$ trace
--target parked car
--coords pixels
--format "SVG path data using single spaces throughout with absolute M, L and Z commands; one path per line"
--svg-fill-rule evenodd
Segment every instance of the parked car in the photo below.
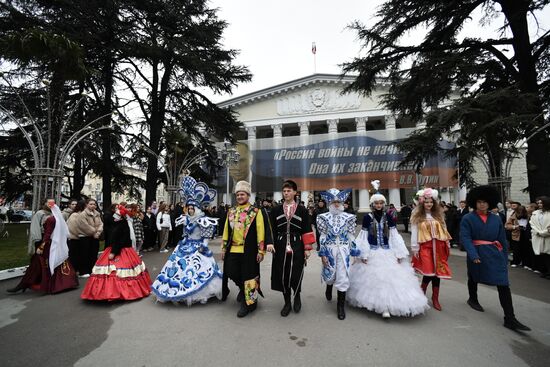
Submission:
M 12 212 L 8 212 L 8 217 L 10 222 L 30 221 L 32 217 L 32 211 L 30 210 L 16 210 Z

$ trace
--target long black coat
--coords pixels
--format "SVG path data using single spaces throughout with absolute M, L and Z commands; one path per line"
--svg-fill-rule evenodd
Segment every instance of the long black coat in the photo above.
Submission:
M 287 291 L 291 288 L 296 292 L 301 291 L 301 283 L 303 276 L 305 261 L 305 247 L 302 237 L 304 234 L 312 232 L 311 224 L 309 214 L 306 208 L 300 205 L 298 206 L 294 215 L 289 221 L 284 213 L 283 204 L 272 209 L 270 217 L 272 228 L 275 251 L 272 262 L 271 287 L 274 290 L 283 292 Z M 286 254 L 287 237 L 290 242 L 292 253 Z

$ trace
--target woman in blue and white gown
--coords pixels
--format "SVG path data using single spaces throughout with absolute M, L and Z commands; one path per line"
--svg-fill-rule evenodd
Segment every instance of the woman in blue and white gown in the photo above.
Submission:
M 423 293 L 408 259 L 409 253 L 401 236 L 398 232 L 393 217 L 385 212 L 384 207 L 386 200 L 384 196 L 378 193 L 371 197 L 372 212 L 364 217 L 362 229 L 355 240 L 357 247 L 360 251 L 360 261 L 356 261 L 350 268 L 350 286 L 348 290 L 348 301 L 351 306 L 365 308 L 380 314 L 385 318 L 392 316 L 413 316 L 424 313 L 428 308 L 427 299 Z
M 193 205 L 187 205 L 187 214 L 177 219 L 176 225 L 184 225 L 183 236 L 163 267 L 152 286 L 153 293 L 160 302 L 181 302 L 189 306 L 196 302 L 205 303 L 212 297 L 222 298 L 222 274 L 213 256 L 212 252 L 208 247 L 208 239 L 212 237 L 216 230 L 217 219 L 206 217 L 200 209 Z

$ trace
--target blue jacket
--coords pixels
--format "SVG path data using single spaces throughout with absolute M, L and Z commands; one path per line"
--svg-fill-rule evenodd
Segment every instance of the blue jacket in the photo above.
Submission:
M 460 227 L 460 238 L 467 252 L 468 277 L 475 282 L 490 285 L 500 285 L 505 286 L 509 285 L 508 274 L 508 244 L 506 238 L 505 231 L 500 217 L 489 212 L 486 224 L 483 222 L 479 215 L 475 212 L 471 212 L 463 217 Z M 502 246 L 502 250 L 500 250 L 494 245 L 484 245 L 474 246 L 473 240 L 495 241 L 499 241 Z M 472 261 L 476 259 L 480 259 L 482 263 L 476 264 Z

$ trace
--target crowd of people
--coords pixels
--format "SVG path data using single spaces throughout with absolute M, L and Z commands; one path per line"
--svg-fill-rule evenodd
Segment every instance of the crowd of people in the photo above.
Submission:
M 429 309 L 426 293 L 431 282 L 431 306 L 441 312 L 440 291 L 441 279 L 452 279 L 453 273 L 448 261 L 452 243 L 467 251 L 469 307 L 483 313 L 477 294 L 478 283 L 496 286 L 504 313 L 504 326 L 516 330 L 530 330 L 515 318 L 508 278 L 509 253 L 513 254 L 511 267 L 531 270 L 550 280 L 550 198 L 543 196 L 527 207 L 511 200 L 500 206 L 497 191 L 488 185 L 473 188 L 458 208 L 440 201 L 437 190 L 426 188 L 417 192 L 413 204 L 397 208 L 378 192 L 379 181 L 373 181 L 376 192 L 370 199 L 371 211 L 364 216 L 360 232 L 356 235 L 356 216 L 348 199 L 351 190 L 330 189 L 321 193 L 321 198 L 314 208 L 298 201 L 296 182 L 286 180 L 282 188 L 283 198 L 279 204 L 264 199 L 250 204 L 251 186 L 243 180 L 235 185 L 236 206 L 211 206 L 217 192 L 187 176 L 182 182 L 182 202 L 172 205 L 154 202 L 143 211 L 139 204 L 117 203 L 101 214 L 95 200 L 71 200 L 63 212 L 50 198 L 31 220 L 29 252 L 32 256 L 29 267 L 19 284 L 7 292 L 15 293 L 29 288 L 51 294 L 78 287 L 78 277 L 89 278 L 81 295 L 86 300 L 131 300 L 146 297 L 152 292 L 160 302 L 206 303 L 212 296 L 224 301 L 229 295 L 228 281 L 232 280 L 240 290 L 237 299 L 240 306 L 237 316 L 244 317 L 255 310 L 262 292 L 260 276 L 260 264 L 267 252 L 272 254 L 271 289 L 282 293 L 284 302 L 281 317 L 300 312 L 302 306 L 301 293 L 305 266 L 315 246 L 322 263 L 321 279 L 326 285 L 325 298 L 332 300 L 333 287 L 337 288 L 337 317 L 345 320 L 345 304 L 374 311 L 383 317 L 420 315 Z M 143 252 L 156 251 L 167 253 L 171 251 L 167 261 L 153 283 L 141 258 Z M 208 246 L 208 241 L 218 235 L 222 236 L 223 273 Z M 402 222 L 405 232 L 411 232 L 410 253 L 397 229 L 397 222 Z M 100 240 L 104 240 L 104 249 L 99 258 Z M 423 277 L 419 283 L 414 272 Z

